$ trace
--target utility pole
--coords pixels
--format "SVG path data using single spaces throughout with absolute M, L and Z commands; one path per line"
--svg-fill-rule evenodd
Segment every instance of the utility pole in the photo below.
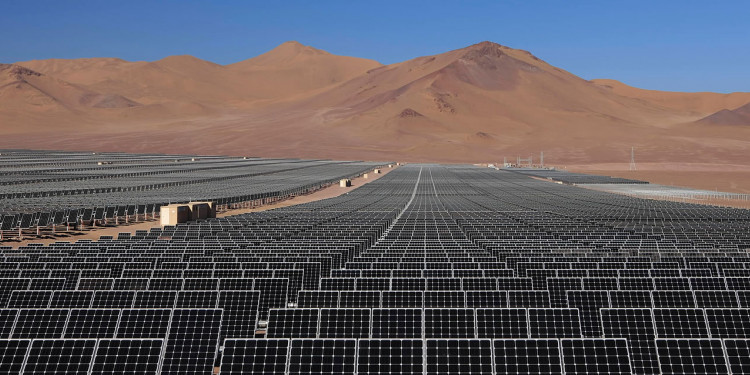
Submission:
M 636 165 L 634 157 L 634 147 L 631 147 L 631 154 L 630 167 L 630 171 L 635 171 L 636 169 Z
M 540 153 L 540 167 L 543 168 L 544 168 L 544 153 L 542 150 Z

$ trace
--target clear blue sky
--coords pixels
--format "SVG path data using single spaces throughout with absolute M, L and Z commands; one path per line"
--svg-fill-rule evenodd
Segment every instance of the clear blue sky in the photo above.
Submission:
M 487 40 L 529 51 L 550 63 L 585 78 L 613 78 L 638 87 L 679 91 L 750 91 L 750 1 L 678 1 L 660 0 L 638 1 L 522 1 L 386 1 L 274 1 L 63 1 L 3 0 L 0 9 L 0 62 L 8 63 L 33 59 L 95 57 L 119 57 L 128 60 L 157 60 L 169 55 L 188 54 L 222 64 L 232 63 L 258 55 L 285 41 L 294 40 L 337 54 L 369 58 L 388 63 L 439 53 Z

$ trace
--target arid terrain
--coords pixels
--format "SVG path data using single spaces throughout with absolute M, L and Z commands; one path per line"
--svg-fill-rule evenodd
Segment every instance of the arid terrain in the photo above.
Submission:
M 289 41 L 260 56 L 229 65 L 219 65 L 190 56 L 171 56 L 155 62 L 131 62 L 113 58 L 25 61 L 0 66 L 0 148 L 31 148 L 106 151 L 189 153 L 346 159 L 424 161 L 451 163 L 499 162 L 544 152 L 546 164 L 573 170 L 647 179 L 655 182 L 747 193 L 750 189 L 750 93 L 684 93 L 643 90 L 609 79 L 585 80 L 543 61 L 528 52 L 486 42 L 432 56 L 426 56 L 386 66 L 371 60 L 336 55 Z M 635 148 L 638 172 L 628 171 L 631 147 Z

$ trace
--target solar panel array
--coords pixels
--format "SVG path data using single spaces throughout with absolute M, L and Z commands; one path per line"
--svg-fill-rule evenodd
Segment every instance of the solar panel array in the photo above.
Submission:
M 3 249 L 0 261 L 0 348 L 4 365 L 15 373 L 75 372 L 122 373 L 208 373 L 217 365 L 223 373 L 348 373 L 373 374 L 398 373 L 534 374 L 541 373 L 744 373 L 750 346 L 750 211 L 638 199 L 536 180 L 520 174 L 466 166 L 407 165 L 344 195 L 306 204 L 190 223 L 114 239 Z
M 215 201 L 220 207 L 242 202 L 272 199 L 311 191 L 346 178 L 357 176 L 383 164 L 367 162 L 288 159 L 268 159 L 218 156 L 67 152 L 56 151 L 0 150 L 0 230 L 4 231 L 80 223 L 115 223 L 154 216 L 162 205 L 192 201 Z

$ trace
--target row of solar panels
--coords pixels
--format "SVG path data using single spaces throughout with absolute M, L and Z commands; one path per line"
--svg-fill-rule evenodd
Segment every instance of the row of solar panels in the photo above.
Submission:
M 653 370 L 647 373 L 678 374 L 743 374 L 750 371 L 750 366 L 745 359 L 750 355 L 750 340 L 726 339 L 657 339 L 654 346 L 654 354 L 637 363 L 638 367 L 631 367 L 632 351 L 625 339 L 544 339 L 448 340 L 440 339 L 418 340 L 375 339 L 365 340 L 338 339 L 231 339 L 224 342 L 221 360 L 221 374 L 246 374 L 250 373 L 279 374 L 345 373 L 350 374 L 429 374 L 462 373 L 481 374 L 521 374 L 554 373 L 583 374 L 598 373 L 617 374 L 644 373 L 637 370 Z M 28 374 L 49 373 L 88 374 L 128 374 L 175 373 L 179 371 L 212 372 L 209 366 L 189 366 L 170 356 L 163 364 L 160 357 L 165 345 L 162 339 L 53 339 L 19 340 L 0 340 L 0 352 L 8 373 Z M 206 344 L 187 349 L 203 349 L 199 353 L 203 355 L 210 339 L 206 339 Z M 186 354 L 166 345 L 172 356 Z
M 122 277 L 111 277 L 112 269 L 48 269 L 0 270 L 0 287 L 9 281 L 22 282 L 32 288 L 36 285 L 68 285 L 71 280 L 76 281 L 72 286 L 84 290 L 120 289 L 130 286 L 138 286 L 131 289 L 148 289 L 162 284 L 171 285 L 178 290 L 185 286 L 200 282 L 219 290 L 242 280 L 250 286 L 255 278 L 294 277 L 306 280 L 305 285 L 316 289 L 338 291 L 391 291 L 406 290 L 417 291 L 528 290 L 634 290 L 657 291 L 680 290 L 750 290 L 750 277 L 566 277 L 526 278 L 512 277 L 443 277 L 439 275 L 408 277 L 365 277 L 361 278 L 345 277 L 320 277 L 320 265 L 315 262 L 300 262 L 278 269 L 238 269 L 194 270 L 197 274 L 184 276 L 189 270 L 172 269 L 156 270 L 149 269 L 141 270 L 137 269 L 121 270 L 130 272 Z
M 267 329 L 266 337 L 274 338 L 540 338 L 622 337 L 667 338 L 750 338 L 750 309 L 728 308 L 695 309 L 685 308 L 609 308 L 589 309 L 567 308 L 486 308 L 470 309 L 448 308 L 321 308 L 289 308 L 285 309 L 271 309 L 268 319 L 261 328 Z M 203 302 L 200 298 L 210 292 L 200 292 L 183 301 L 182 307 L 116 308 L 40 308 L 0 309 L 0 336 L 6 338 L 165 338 L 174 312 L 186 308 L 215 309 L 216 303 Z M 256 305 L 242 311 L 238 305 L 248 298 L 257 303 L 257 293 L 233 293 L 221 296 L 218 308 L 224 311 L 224 337 L 253 334 L 255 330 Z
M 631 309 L 627 308 L 613 309 L 607 308 L 589 309 L 567 308 L 488 308 L 470 309 L 448 308 L 375 308 L 371 309 L 357 308 L 296 308 L 292 309 L 271 309 L 267 325 L 267 338 L 571 338 L 594 337 L 622 337 L 619 330 L 632 329 L 652 338 L 750 338 L 750 309 L 697 309 L 679 308 Z
M 325 355 L 319 351 L 307 355 L 317 357 L 318 366 L 322 363 L 351 360 L 352 365 L 360 360 L 371 361 L 373 353 L 379 353 L 380 368 L 372 370 L 377 373 L 386 365 L 387 371 L 411 371 L 424 366 L 425 361 L 435 363 L 440 361 L 429 348 L 443 347 L 439 355 L 472 367 L 470 373 L 496 373 L 498 364 L 525 373 L 538 365 L 543 366 L 575 359 L 581 368 L 566 369 L 567 373 L 657 373 L 659 368 L 664 373 L 727 373 L 724 353 L 740 358 L 732 349 L 748 349 L 746 340 L 678 338 L 662 338 L 659 332 L 677 331 L 680 338 L 687 332 L 700 330 L 698 315 L 690 310 L 666 310 L 655 314 L 645 309 L 602 310 L 604 331 L 625 338 L 591 339 L 560 338 L 474 340 L 438 339 L 416 340 L 391 338 L 350 340 L 252 339 L 228 339 L 223 342 L 221 365 L 222 372 L 263 370 L 263 373 L 285 373 L 288 369 L 289 343 L 326 343 L 348 349 Z M 48 341 L 41 338 L 69 333 L 74 337 L 106 333 L 119 334 L 125 338 L 162 336 L 167 338 L 168 347 L 164 359 L 169 365 L 166 371 L 197 371 L 209 369 L 209 355 L 215 353 L 220 342 L 217 334 L 202 329 L 213 328 L 215 333 L 221 330 L 221 310 L 202 309 L 152 310 L 127 310 L 2 310 L 3 315 L 17 313 L 10 335 L 17 337 L 36 337 L 35 342 Z M 384 332 L 405 332 L 416 315 L 410 315 L 410 310 L 380 310 Z M 486 321 L 506 330 L 523 329 L 514 310 L 487 310 Z M 28 362 L 27 351 L 11 347 L 29 340 L 2 340 L 1 348 L 11 350 L 3 353 L 3 357 Z M 344 319 L 323 320 L 335 333 L 357 321 L 356 314 L 347 314 Z M 48 360 L 64 361 L 73 350 L 49 353 Z M 725 314 L 715 316 L 729 319 L 729 323 L 738 320 L 731 310 L 722 310 Z M 417 367 L 405 370 L 389 366 L 406 361 Z M 203 362 L 173 358 L 190 352 Z M 458 373 L 468 368 L 441 367 L 441 373 Z M 692 352 L 671 352 L 667 348 L 692 348 Z M 712 355 L 716 364 L 724 364 L 724 368 L 707 366 Z M 449 326 L 434 326 L 436 331 L 453 331 Z M 305 336 L 304 327 L 292 326 L 301 336 Z M 50 371 L 50 362 L 41 365 L 40 370 Z M 650 317 L 657 317 L 661 324 L 649 323 Z M 79 340 L 96 346 L 98 340 Z M 554 318 L 568 319 L 569 315 L 558 314 Z M 48 329 L 36 334 L 46 322 Z M 710 358 L 693 358 L 697 353 Z M 448 314 L 448 325 L 455 320 Z M 425 318 L 432 312 L 425 309 Z M 53 340 L 58 343 L 74 340 Z M 404 328 L 398 322 L 407 322 Z M 377 349 L 370 353 L 371 345 Z M 329 310 L 336 313 L 344 310 Z M 508 324 L 498 324 L 498 320 Z
M 599 308 L 750 308 L 750 290 L 698 290 L 643 291 L 571 290 L 516 290 L 510 291 L 488 290 L 461 291 L 328 291 L 299 289 L 300 281 L 292 277 L 277 279 L 257 279 L 264 281 L 253 288 L 244 283 L 235 283 L 220 289 L 200 279 L 190 280 L 192 285 L 188 288 L 161 288 L 171 286 L 162 284 L 155 289 L 51 289 L 52 285 L 41 285 L 35 289 L 25 289 L 22 284 L 5 283 L 0 294 L 0 306 L 9 308 L 46 307 L 124 307 L 145 308 L 150 307 L 169 308 L 182 305 L 183 301 L 200 291 L 209 306 L 223 292 L 250 290 L 258 291 L 264 302 L 260 306 L 264 312 L 270 307 L 285 306 L 288 302 L 304 308 L 559 308 L 585 308 L 590 305 Z
M 10 230 L 18 228 L 25 229 L 55 225 L 74 224 L 82 222 L 90 222 L 93 220 L 99 221 L 119 217 L 123 218 L 136 215 L 153 215 L 159 211 L 161 204 L 148 204 L 144 205 L 136 205 L 120 206 L 100 207 L 80 209 L 71 209 L 62 211 L 29 213 L 25 214 L 6 215 L 2 216 L 0 223 L 2 230 Z
M 165 339 L 156 340 L 116 339 L 44 339 L 24 340 L 20 339 L 0 340 L 0 355 L 3 365 L 2 371 L 14 374 L 148 374 L 159 373 L 164 374 L 213 373 L 214 359 L 218 351 L 218 342 L 221 323 L 222 311 L 215 309 L 178 309 L 171 313 L 170 323 Z M 142 320 L 132 320 L 133 330 L 146 332 L 150 329 L 148 316 L 144 316 Z M 86 325 L 82 324 L 80 328 L 86 330 Z M 39 329 L 33 325 L 30 329 Z
M 344 167 L 351 162 L 324 162 L 318 163 L 306 161 L 300 165 L 296 162 L 279 164 L 275 163 L 242 165 L 233 168 L 238 170 L 227 170 L 221 167 L 215 168 L 200 168 L 179 173 L 163 172 L 157 175 L 145 175 L 139 176 L 124 174 L 119 177 L 115 175 L 103 176 L 99 178 L 89 178 L 64 170 L 55 172 L 57 178 L 46 181 L 32 181 L 27 184 L 16 183 L 10 186 L 0 185 L 0 199 L 16 199 L 42 197 L 48 197 L 105 193 L 116 193 L 136 191 L 145 191 L 211 182 L 217 183 L 276 174 L 284 172 L 297 171 L 307 168 L 330 166 L 337 166 Z M 87 185 L 83 189 L 80 185 Z
M 225 342 L 221 363 L 221 373 L 236 374 L 252 373 L 279 374 L 341 373 L 350 374 L 627 374 L 637 373 L 658 374 L 743 374 L 750 371 L 746 356 L 750 354 L 750 340 L 692 339 L 656 339 L 653 358 L 633 357 L 626 339 L 431 339 L 425 340 L 403 339 L 233 339 Z

